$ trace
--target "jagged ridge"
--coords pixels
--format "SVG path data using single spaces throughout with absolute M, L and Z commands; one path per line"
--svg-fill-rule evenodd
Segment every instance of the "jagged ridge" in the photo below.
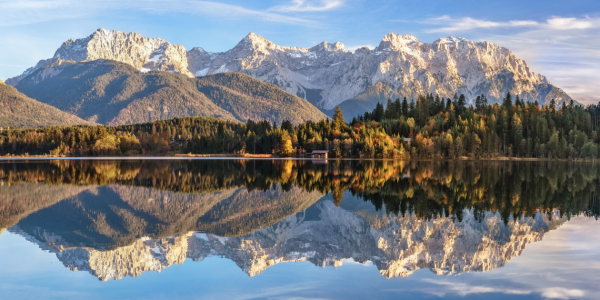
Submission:
M 559 102 L 571 99 L 564 91 L 552 85 L 547 78 L 530 70 L 527 64 L 508 49 L 488 42 L 475 42 L 460 38 L 449 37 L 439 39 L 432 43 L 423 43 L 413 36 L 390 34 L 386 35 L 375 49 L 361 48 L 353 52 L 346 51 L 343 44 L 324 42 L 311 48 L 287 47 L 279 46 L 252 32 L 230 50 L 222 53 L 210 53 L 199 47 L 186 51 L 181 45 L 172 45 L 159 38 L 149 39 L 138 34 L 100 29 L 87 38 L 67 41 L 56 51 L 54 57 L 75 61 L 101 59 L 110 59 L 127 63 L 142 71 L 163 70 L 193 76 L 202 76 L 226 72 L 241 72 L 266 82 L 273 83 L 287 91 L 303 98 L 325 110 L 331 109 L 347 100 L 354 100 L 343 107 L 349 108 L 357 106 L 363 109 L 371 109 L 377 101 L 382 101 L 389 97 L 403 97 L 414 98 L 420 94 L 432 93 L 451 98 L 455 93 L 464 94 L 472 101 L 477 95 L 484 94 L 491 100 L 499 100 L 508 92 L 530 101 L 536 100 L 543 104 L 555 99 Z M 17 77 L 10 79 L 6 82 L 14 86 L 22 79 L 36 70 L 48 64 L 51 60 L 44 60 Z M 378 83 L 380 92 L 374 94 L 367 89 Z
M 187 51 L 180 45 L 173 45 L 159 38 L 149 39 L 137 34 L 99 29 L 87 38 L 67 41 L 56 51 L 54 57 L 76 61 L 102 59 L 110 59 L 127 63 L 142 71 L 163 70 L 193 76 L 200 76 L 228 72 L 241 72 L 266 82 L 272 83 L 325 109 L 331 109 L 349 99 L 357 99 L 352 103 L 369 108 L 388 97 L 402 97 L 415 98 L 418 94 L 432 93 L 451 98 L 455 93 L 464 94 L 472 101 L 477 95 L 486 94 L 490 100 L 499 100 L 508 92 L 530 101 L 537 100 L 543 104 L 554 98 L 559 102 L 571 99 L 564 91 L 552 85 L 547 78 L 530 70 L 526 62 L 518 58 L 509 49 L 487 42 L 476 42 L 454 37 L 441 38 L 430 44 L 421 42 L 413 36 L 390 33 L 384 37 L 378 47 L 372 50 L 365 48 L 357 49 L 354 53 L 347 51 L 341 42 L 332 43 L 324 42 L 311 48 L 287 47 L 279 46 L 252 32 L 243 39 L 231 50 L 220 53 L 210 53 L 199 47 Z M 36 70 L 50 63 L 50 60 L 43 60 L 19 76 L 8 80 L 8 84 L 15 85 L 22 79 Z M 377 84 L 384 86 L 381 93 L 374 95 L 367 90 Z

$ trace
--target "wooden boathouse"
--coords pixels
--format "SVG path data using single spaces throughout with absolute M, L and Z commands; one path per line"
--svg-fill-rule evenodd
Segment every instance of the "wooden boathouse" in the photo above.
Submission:
M 328 150 L 313 150 L 312 152 L 308 153 L 306 153 L 307 157 L 316 158 L 328 158 Z

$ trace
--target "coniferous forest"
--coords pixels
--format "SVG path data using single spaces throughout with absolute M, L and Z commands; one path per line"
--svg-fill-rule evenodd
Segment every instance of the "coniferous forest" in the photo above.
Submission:
M 373 111 L 354 117 L 348 124 L 338 107 L 332 120 L 310 121 L 296 125 L 287 120 L 278 125 L 265 121 L 243 123 L 200 117 L 185 117 L 139 124 L 115 126 L 57 126 L 35 129 L 1 128 L 0 133 L 0 155 L 36 155 L 81 156 L 202 154 L 271 154 L 284 157 L 301 156 L 313 150 L 329 150 L 330 157 L 418 159 L 470 157 L 475 158 L 489 158 L 506 157 L 560 159 L 593 159 L 598 157 L 598 126 L 600 122 L 600 105 L 582 106 L 572 101 L 558 104 L 552 100 L 548 106 L 524 101 L 508 93 L 501 104 L 490 104 L 484 95 L 478 96 L 473 105 L 468 105 L 464 95 L 446 99 L 429 94 L 409 102 L 405 99 L 388 100 L 386 105 L 379 103 Z

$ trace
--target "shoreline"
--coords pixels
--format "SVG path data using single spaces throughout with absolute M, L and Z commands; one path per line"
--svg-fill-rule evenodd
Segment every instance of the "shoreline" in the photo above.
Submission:
M 477 162 L 495 162 L 504 161 L 527 162 L 567 162 L 590 163 L 595 163 L 600 161 L 595 159 L 558 159 L 536 158 L 497 157 L 493 158 L 473 158 L 469 157 L 449 158 L 426 158 L 404 159 L 378 158 L 330 158 L 326 159 L 320 158 L 294 157 L 279 157 L 268 154 L 246 154 L 242 155 L 238 154 L 173 154 L 175 155 L 153 156 L 99 156 L 79 157 L 48 155 L 18 156 L 0 156 L 0 161 L 23 160 L 117 160 L 173 160 L 196 159 L 251 159 L 266 160 L 270 159 L 277 160 L 307 160 L 319 162 L 341 160 L 366 160 L 389 161 L 454 161 Z

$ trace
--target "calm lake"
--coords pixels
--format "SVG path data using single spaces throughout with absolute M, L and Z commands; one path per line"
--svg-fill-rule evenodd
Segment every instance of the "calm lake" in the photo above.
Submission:
M 300 160 L 173 159 L 169 160 L 40 160 L 0 161 L 0 299 L 277 299 L 281 298 L 310 299 L 486 298 L 491 299 L 521 298 L 596 299 L 600 298 L 600 200 L 600 169 L 597 164 L 560 162 L 423 162 L 344 160 L 315 161 Z

